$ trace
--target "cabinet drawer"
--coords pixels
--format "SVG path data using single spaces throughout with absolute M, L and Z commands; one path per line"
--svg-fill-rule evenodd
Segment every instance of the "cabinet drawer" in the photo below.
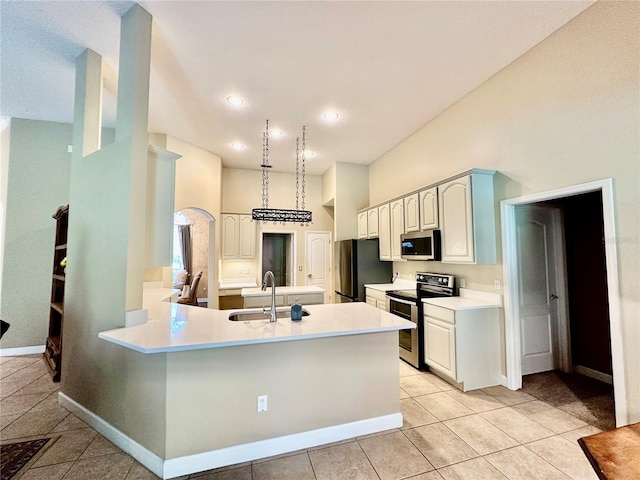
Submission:
M 452 324 L 455 324 L 455 312 L 452 310 L 437 306 L 426 303 L 424 303 L 424 317 L 431 317 L 439 319 Z
M 286 305 L 293 305 L 297 297 L 299 304 L 304 305 L 320 304 L 324 303 L 324 293 L 303 293 L 299 294 L 288 294 L 286 300 Z
M 244 308 L 266 307 L 270 307 L 271 303 L 271 295 L 267 296 L 252 296 L 244 298 Z M 284 306 L 284 295 L 276 295 L 275 299 L 276 303 L 276 306 Z

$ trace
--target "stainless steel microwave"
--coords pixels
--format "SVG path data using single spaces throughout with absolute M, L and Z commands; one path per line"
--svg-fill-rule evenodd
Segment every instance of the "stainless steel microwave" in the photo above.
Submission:
M 437 261 L 441 260 L 441 239 L 440 230 L 426 230 L 428 231 L 414 232 L 401 235 L 401 258 L 409 260 L 428 260 Z

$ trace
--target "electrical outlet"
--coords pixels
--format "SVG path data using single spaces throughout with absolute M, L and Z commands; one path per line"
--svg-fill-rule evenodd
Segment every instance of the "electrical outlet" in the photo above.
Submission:
M 257 397 L 257 409 L 258 413 L 265 412 L 268 410 L 267 395 L 261 395 Z
M 494 280 L 494 289 L 496 290 L 500 290 L 501 288 L 501 281 L 499 280 Z
M 465 288 L 466 286 L 466 280 L 465 278 L 461 278 L 460 277 L 459 282 L 461 288 Z
M 67 153 L 72 153 L 73 149 L 72 145 L 67 145 Z

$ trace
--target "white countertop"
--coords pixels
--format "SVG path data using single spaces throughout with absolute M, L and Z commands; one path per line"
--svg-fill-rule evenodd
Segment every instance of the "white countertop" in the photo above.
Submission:
M 325 293 L 325 290 L 316 286 L 291 286 L 287 287 L 276 287 L 276 295 L 296 294 L 315 293 Z M 271 287 L 266 287 L 268 288 L 264 291 L 259 288 L 243 288 L 240 294 L 244 297 L 251 296 L 271 296 Z
M 219 282 L 219 290 L 232 289 L 236 289 L 256 287 L 257 283 L 255 278 L 231 278 L 227 279 L 221 279 Z
M 464 310 L 484 308 L 498 308 L 502 306 L 502 302 L 501 295 L 488 292 L 484 292 L 461 288 L 459 290 L 459 296 L 451 297 L 429 298 L 421 300 L 425 303 L 453 310 Z
M 392 331 L 414 328 L 416 324 L 361 302 L 334 304 L 308 305 L 303 307 L 311 314 L 298 323 L 285 318 L 271 324 L 268 320 L 257 320 L 235 322 L 228 320 L 229 314 L 243 310 L 217 310 L 165 302 L 161 302 L 156 310 L 160 313 L 157 318 L 141 325 L 100 332 L 99 338 L 142 353 L 159 353 L 265 343 Z
M 384 292 L 396 290 L 416 290 L 416 283 L 415 281 L 400 279 L 399 277 L 394 283 L 376 284 L 364 284 L 365 288 L 369 288 L 380 291 Z

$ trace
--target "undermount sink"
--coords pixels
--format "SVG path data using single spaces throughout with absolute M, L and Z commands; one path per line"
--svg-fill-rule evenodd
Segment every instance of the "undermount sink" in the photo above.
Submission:
M 248 311 L 237 312 L 229 315 L 229 321 L 241 321 L 264 320 L 270 320 L 270 314 L 268 310 L 265 314 L 262 310 L 250 310 Z M 289 319 L 291 316 L 291 311 L 290 307 L 276 308 L 276 315 L 277 319 Z M 309 312 L 303 308 L 302 311 L 302 316 L 309 316 Z

